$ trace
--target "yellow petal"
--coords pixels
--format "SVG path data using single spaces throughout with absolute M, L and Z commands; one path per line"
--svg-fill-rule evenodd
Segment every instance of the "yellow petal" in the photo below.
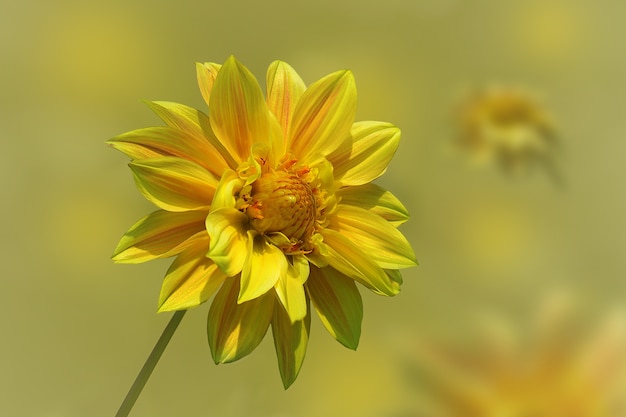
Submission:
M 204 99 L 208 107 L 210 101 L 210 97 L 214 82 L 217 75 L 221 67 L 221 64 L 211 63 L 196 63 L 196 69 L 197 77 L 199 88 Z
M 256 142 L 271 144 L 272 140 L 272 134 L 271 119 L 276 124 L 276 120 L 270 117 L 270 112 L 265 102 L 263 94 L 257 81 L 248 69 L 231 56 L 221 68 L 215 80 L 211 94 L 209 106 L 209 116 L 212 129 L 220 140 L 239 163 L 246 160 L 249 154 L 251 146 Z
M 215 151 L 205 139 L 194 136 L 185 131 L 174 128 L 162 126 L 140 129 L 122 134 L 108 141 L 106 143 L 133 159 L 143 159 L 164 156 L 175 156 L 192 161 L 202 166 L 215 175 L 219 176 L 228 166 L 219 153 Z
M 306 89 L 306 86 L 300 77 L 293 68 L 286 63 L 281 61 L 274 61 L 268 68 L 266 80 L 267 84 L 267 103 L 269 108 L 276 117 L 281 127 L 284 137 L 287 137 L 294 109 L 300 98 Z
M 298 102 L 293 112 L 287 148 L 306 165 L 310 159 L 318 154 L 326 155 L 336 149 L 344 138 L 348 136 L 350 129 L 354 120 L 356 109 L 356 89 L 353 74 L 349 71 L 340 71 L 331 74 L 312 84 L 304 93 Z
M 271 325 L 274 342 L 281 377 L 285 390 L 294 382 L 298 375 L 305 357 L 310 331 L 310 315 L 306 315 L 301 321 L 292 322 L 284 310 L 276 305 Z
M 234 169 L 238 164 L 233 157 L 225 147 L 217 138 L 212 130 L 210 121 L 208 116 L 202 112 L 194 108 L 178 103 L 163 101 L 147 101 L 146 104 L 170 127 L 184 131 L 194 137 L 194 146 L 199 146 L 202 150 L 208 146 L 206 153 L 212 155 L 216 160 L 220 160 L 220 167 L 224 166 L 228 166 Z
M 208 235 L 197 242 L 178 256 L 169 268 L 163 283 L 159 299 L 159 312 L 187 309 L 197 306 L 209 299 L 221 285 L 226 277 L 217 266 L 205 256 L 209 243 Z
M 204 223 L 207 213 L 199 211 L 191 211 L 179 213 L 158 210 L 143 218 L 133 225 L 120 241 L 114 252 L 112 259 L 116 262 L 123 263 L 139 263 L 158 258 L 172 256 L 183 251 L 188 245 L 191 237 L 205 228 Z
M 203 209 L 208 210 L 218 183 L 216 177 L 197 164 L 182 158 L 172 157 L 159 157 L 132 161 L 129 165 L 134 175 L 137 186 L 144 196 L 160 208 L 170 211 L 183 211 Z
M 181 155 L 174 155 L 179 146 L 184 144 L 185 140 L 183 138 L 185 133 L 177 129 L 166 127 L 154 127 L 139 129 L 124 133 L 109 140 L 105 143 L 122 152 L 132 159 L 141 159 L 152 158 L 162 156 L 179 156 Z
M 363 313 L 362 299 L 354 281 L 332 268 L 312 268 L 311 275 L 307 281 L 306 286 L 314 307 L 325 327 L 334 338 L 348 348 L 356 350 L 360 338 Z
M 327 158 L 333 163 L 335 179 L 341 184 L 354 186 L 369 183 L 384 173 L 398 147 L 400 139 L 400 130 L 391 124 L 382 122 L 356 122 L 351 129 L 352 142 L 351 146 L 341 146 Z
M 234 208 L 236 203 L 235 194 L 240 191 L 243 185 L 243 179 L 242 181 L 234 170 L 227 170 L 223 174 L 217 187 L 215 195 L 212 202 L 212 211 L 221 208 Z
M 382 268 L 389 269 L 397 269 L 415 266 L 417 262 L 410 244 L 401 232 L 383 218 L 358 207 L 343 204 L 339 204 L 331 219 L 331 228 L 337 231 L 354 243 L 365 253 Z
M 340 188 L 336 194 L 342 204 L 349 205 L 362 208 L 382 217 L 396 227 L 408 220 L 409 216 L 408 210 L 404 206 L 392 193 L 373 183 L 369 183 L 361 186 Z
M 259 235 L 253 231 L 248 231 L 248 256 L 244 264 L 241 276 L 241 287 L 238 302 L 241 303 L 254 299 L 266 293 L 270 290 L 281 276 L 287 273 L 287 260 L 283 252 L 278 248 L 267 241 L 264 236 Z
M 206 229 L 210 238 L 209 250 L 207 256 L 217 264 L 224 274 L 230 277 L 239 273 L 242 269 L 247 256 L 248 249 L 246 228 L 248 221 L 247 216 L 234 208 L 222 208 L 211 212 L 206 219 Z
M 270 293 L 242 304 L 236 303 L 239 291 L 239 280 L 237 276 L 226 280 L 216 295 L 210 307 L 208 319 L 208 340 L 215 363 L 226 363 L 235 361 L 252 352 L 261 341 L 266 333 L 273 314 L 275 299 L 274 294 Z
M 377 294 L 391 296 L 398 294 L 400 290 L 400 285 L 391 279 L 379 265 L 371 258 L 372 254 L 363 252 L 356 243 L 351 241 L 349 238 L 334 230 L 326 229 L 321 232 L 328 251 L 328 259 L 329 265 L 350 278 L 356 280 L 370 289 Z
M 281 275 L 275 285 L 275 289 L 278 297 L 289 317 L 292 323 L 303 319 L 307 314 L 307 302 L 304 288 L 304 284 L 308 277 L 309 273 L 309 263 L 305 256 L 291 256 L 292 263 L 289 263 L 286 273 Z

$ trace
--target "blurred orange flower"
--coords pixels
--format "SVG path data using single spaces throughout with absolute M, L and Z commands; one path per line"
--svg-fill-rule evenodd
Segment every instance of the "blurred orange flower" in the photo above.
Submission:
M 419 377 L 421 398 L 419 407 L 431 417 L 616 417 L 626 416 L 626 318 L 622 311 L 608 315 L 595 332 L 583 332 L 579 321 L 565 309 L 546 304 L 542 315 L 535 323 L 534 332 L 527 338 L 494 316 L 489 317 L 489 338 L 485 343 L 462 347 L 445 344 L 420 344 L 411 357 L 412 371 Z

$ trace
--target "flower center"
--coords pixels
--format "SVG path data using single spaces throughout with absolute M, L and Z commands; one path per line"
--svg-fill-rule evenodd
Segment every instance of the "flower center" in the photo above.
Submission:
M 313 234 L 316 214 L 316 199 L 309 185 L 299 177 L 297 173 L 279 170 L 274 172 L 266 172 L 252 184 L 248 195 L 239 195 L 246 201 L 245 212 L 248 216 L 252 227 L 261 234 L 281 233 L 290 241 L 289 246 L 282 249 L 288 252 L 306 250 L 304 246 Z

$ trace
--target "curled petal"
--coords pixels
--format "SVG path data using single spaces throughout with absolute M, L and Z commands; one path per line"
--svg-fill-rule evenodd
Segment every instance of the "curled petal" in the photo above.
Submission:
M 275 118 L 271 114 L 265 102 L 264 96 L 258 83 L 248 69 L 231 56 L 222 67 L 216 77 L 211 93 L 209 107 L 209 116 L 211 125 L 215 134 L 239 163 L 246 160 L 249 154 L 251 146 L 256 142 L 271 143 L 275 132 L 274 128 L 280 130 Z M 271 126 L 272 121 L 276 126 Z
M 197 306 L 209 299 L 218 289 L 226 277 L 214 262 L 205 256 L 208 248 L 209 240 L 205 233 L 205 237 L 180 254 L 170 266 L 163 283 L 159 299 L 159 312 L 187 309 Z
M 148 261 L 153 259 L 172 256 L 183 251 L 188 245 L 192 236 L 204 230 L 204 223 L 207 213 L 200 211 L 191 211 L 178 213 L 158 210 L 143 218 L 133 225 L 122 238 L 115 250 L 112 258 L 115 262 L 124 263 L 138 263 Z
M 298 321 L 292 322 L 285 310 L 276 305 L 271 325 L 274 342 L 281 377 L 285 390 L 296 380 L 305 357 L 310 331 L 310 315 L 307 315 Z
M 211 304 L 208 317 L 208 340 L 215 363 L 226 363 L 238 360 L 252 352 L 261 341 L 266 333 L 273 315 L 275 299 L 274 294 L 270 293 L 245 303 L 236 303 L 239 291 L 239 277 L 227 278 Z
M 304 93 L 298 102 L 294 110 L 290 130 L 287 149 L 300 158 L 303 163 L 308 163 L 308 157 L 313 157 L 318 154 L 325 155 L 339 147 L 343 139 L 348 135 L 353 122 L 356 111 L 356 88 L 353 75 L 350 71 L 338 71 L 327 76 L 312 84 Z
M 247 216 L 236 209 L 232 208 L 220 208 L 210 213 L 206 219 L 206 229 L 209 235 L 210 240 L 209 249 L 207 255 L 211 260 L 217 264 L 224 274 L 230 277 L 240 273 L 242 269 L 247 256 L 247 241 L 248 239 L 246 231 L 248 220 Z
M 241 276 L 241 287 L 238 302 L 241 303 L 254 299 L 264 294 L 273 287 L 279 278 L 287 272 L 288 266 L 287 260 L 283 252 L 278 248 L 267 241 L 266 238 L 253 231 L 248 231 L 248 238 L 247 257 L 244 264 Z
M 269 67 L 267 73 L 267 103 L 269 108 L 276 117 L 281 127 L 284 137 L 287 137 L 294 109 L 300 98 L 306 89 L 306 86 L 300 77 L 293 68 L 286 63 L 281 61 L 274 61 Z
M 328 261 L 329 265 L 348 277 L 358 281 L 376 293 L 382 295 L 392 296 L 398 294 L 400 290 L 400 285 L 389 277 L 385 272 L 371 257 L 372 254 L 363 252 L 357 244 L 339 232 L 330 229 L 326 229 L 321 232 L 324 238 L 328 253 Z
M 392 193 L 373 183 L 369 183 L 361 186 L 340 188 L 336 194 L 342 204 L 349 205 L 362 208 L 382 217 L 396 227 L 408 220 L 409 216 L 408 210 L 405 207 Z
M 197 62 L 196 65 L 196 69 L 197 77 L 199 88 L 204 99 L 208 107 L 210 101 L 210 97 L 214 82 L 221 67 L 221 64 L 211 63 L 201 63 Z
M 351 127 L 352 144 L 347 146 L 345 142 L 327 158 L 333 163 L 335 179 L 341 184 L 354 186 L 369 183 L 384 173 L 398 147 L 400 139 L 400 130 L 391 124 L 380 122 L 357 122 Z
M 239 177 L 235 171 L 231 170 L 227 170 L 223 174 L 217 187 L 215 195 L 212 202 L 212 210 L 216 210 L 220 208 L 234 208 L 236 203 L 235 194 L 240 191 L 243 185 L 243 181 Z
M 331 227 L 356 244 L 365 253 L 380 266 L 387 269 L 397 269 L 415 266 L 417 262 L 410 244 L 401 232 L 384 219 L 361 208 L 349 205 L 339 204 L 332 217 Z
M 304 288 L 304 284 L 308 277 L 309 273 L 309 261 L 303 256 L 291 256 L 292 263 L 289 263 L 286 273 L 281 275 L 275 284 L 275 289 L 279 299 L 287 313 L 292 323 L 303 319 L 307 314 L 307 302 Z
M 212 154 L 212 159 L 219 160 L 220 167 L 225 166 L 236 168 L 237 164 L 233 157 L 224 146 L 217 138 L 211 127 L 210 119 L 206 114 L 194 108 L 179 103 L 163 101 L 149 101 L 145 103 L 170 127 L 186 132 L 194 137 L 194 143 L 198 145 L 202 149 L 208 147 L 208 154 Z
M 147 199 L 162 209 L 170 211 L 184 211 L 204 209 L 208 210 L 219 180 L 196 163 L 178 157 L 161 157 L 131 161 L 129 164 L 134 176 L 138 188 Z
M 339 342 L 350 349 L 356 350 L 360 337 L 363 312 L 362 299 L 354 281 L 332 268 L 313 268 L 310 277 L 306 283 L 306 287 L 315 309 L 328 332 Z

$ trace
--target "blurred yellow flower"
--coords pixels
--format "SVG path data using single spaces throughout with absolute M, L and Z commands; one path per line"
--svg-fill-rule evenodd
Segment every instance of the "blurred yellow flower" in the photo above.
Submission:
M 139 129 L 120 135 L 107 143 L 131 157 L 130 167 L 140 192 L 160 209 L 139 220 L 121 240 L 112 258 L 117 262 L 135 263 L 177 255 L 165 277 L 159 301 L 159 311 L 181 310 L 197 306 L 215 294 L 208 316 L 209 343 L 215 363 L 231 362 L 246 356 L 260 343 L 271 324 L 283 384 L 287 388 L 297 376 L 305 354 L 310 328 L 310 300 L 327 330 L 343 345 L 355 349 L 359 341 L 363 306 L 355 281 L 382 295 L 392 296 L 400 292 L 400 269 L 417 265 L 411 246 L 396 227 L 408 219 L 408 212 L 395 196 L 370 182 L 384 173 L 401 139 L 399 129 L 387 122 L 355 122 L 356 90 L 351 71 L 334 72 L 307 87 L 295 71 L 284 62 L 274 61 L 268 68 L 266 97 L 251 72 L 232 56 L 222 65 L 212 63 L 196 64 L 199 87 L 208 107 L 208 114 L 181 104 L 166 102 L 147 103 L 168 126 Z
M 623 312 L 619 311 L 609 314 L 593 332 L 585 332 L 580 320 L 571 313 L 553 305 L 546 305 L 529 338 L 494 316 L 489 317 L 489 338 L 483 343 L 457 347 L 446 344 L 434 344 L 420 343 L 412 358 L 413 370 L 421 382 L 420 393 L 428 393 L 420 399 L 419 409 L 433 417 L 626 417 L 626 321 Z
M 529 92 L 511 87 L 493 87 L 474 91 L 460 107 L 456 115 L 458 130 L 457 143 L 476 157 L 480 161 L 496 160 L 506 171 L 524 171 L 536 163 L 551 164 L 556 142 L 556 133 L 553 122 L 547 112 Z M 549 164 L 548 169 L 554 168 Z

